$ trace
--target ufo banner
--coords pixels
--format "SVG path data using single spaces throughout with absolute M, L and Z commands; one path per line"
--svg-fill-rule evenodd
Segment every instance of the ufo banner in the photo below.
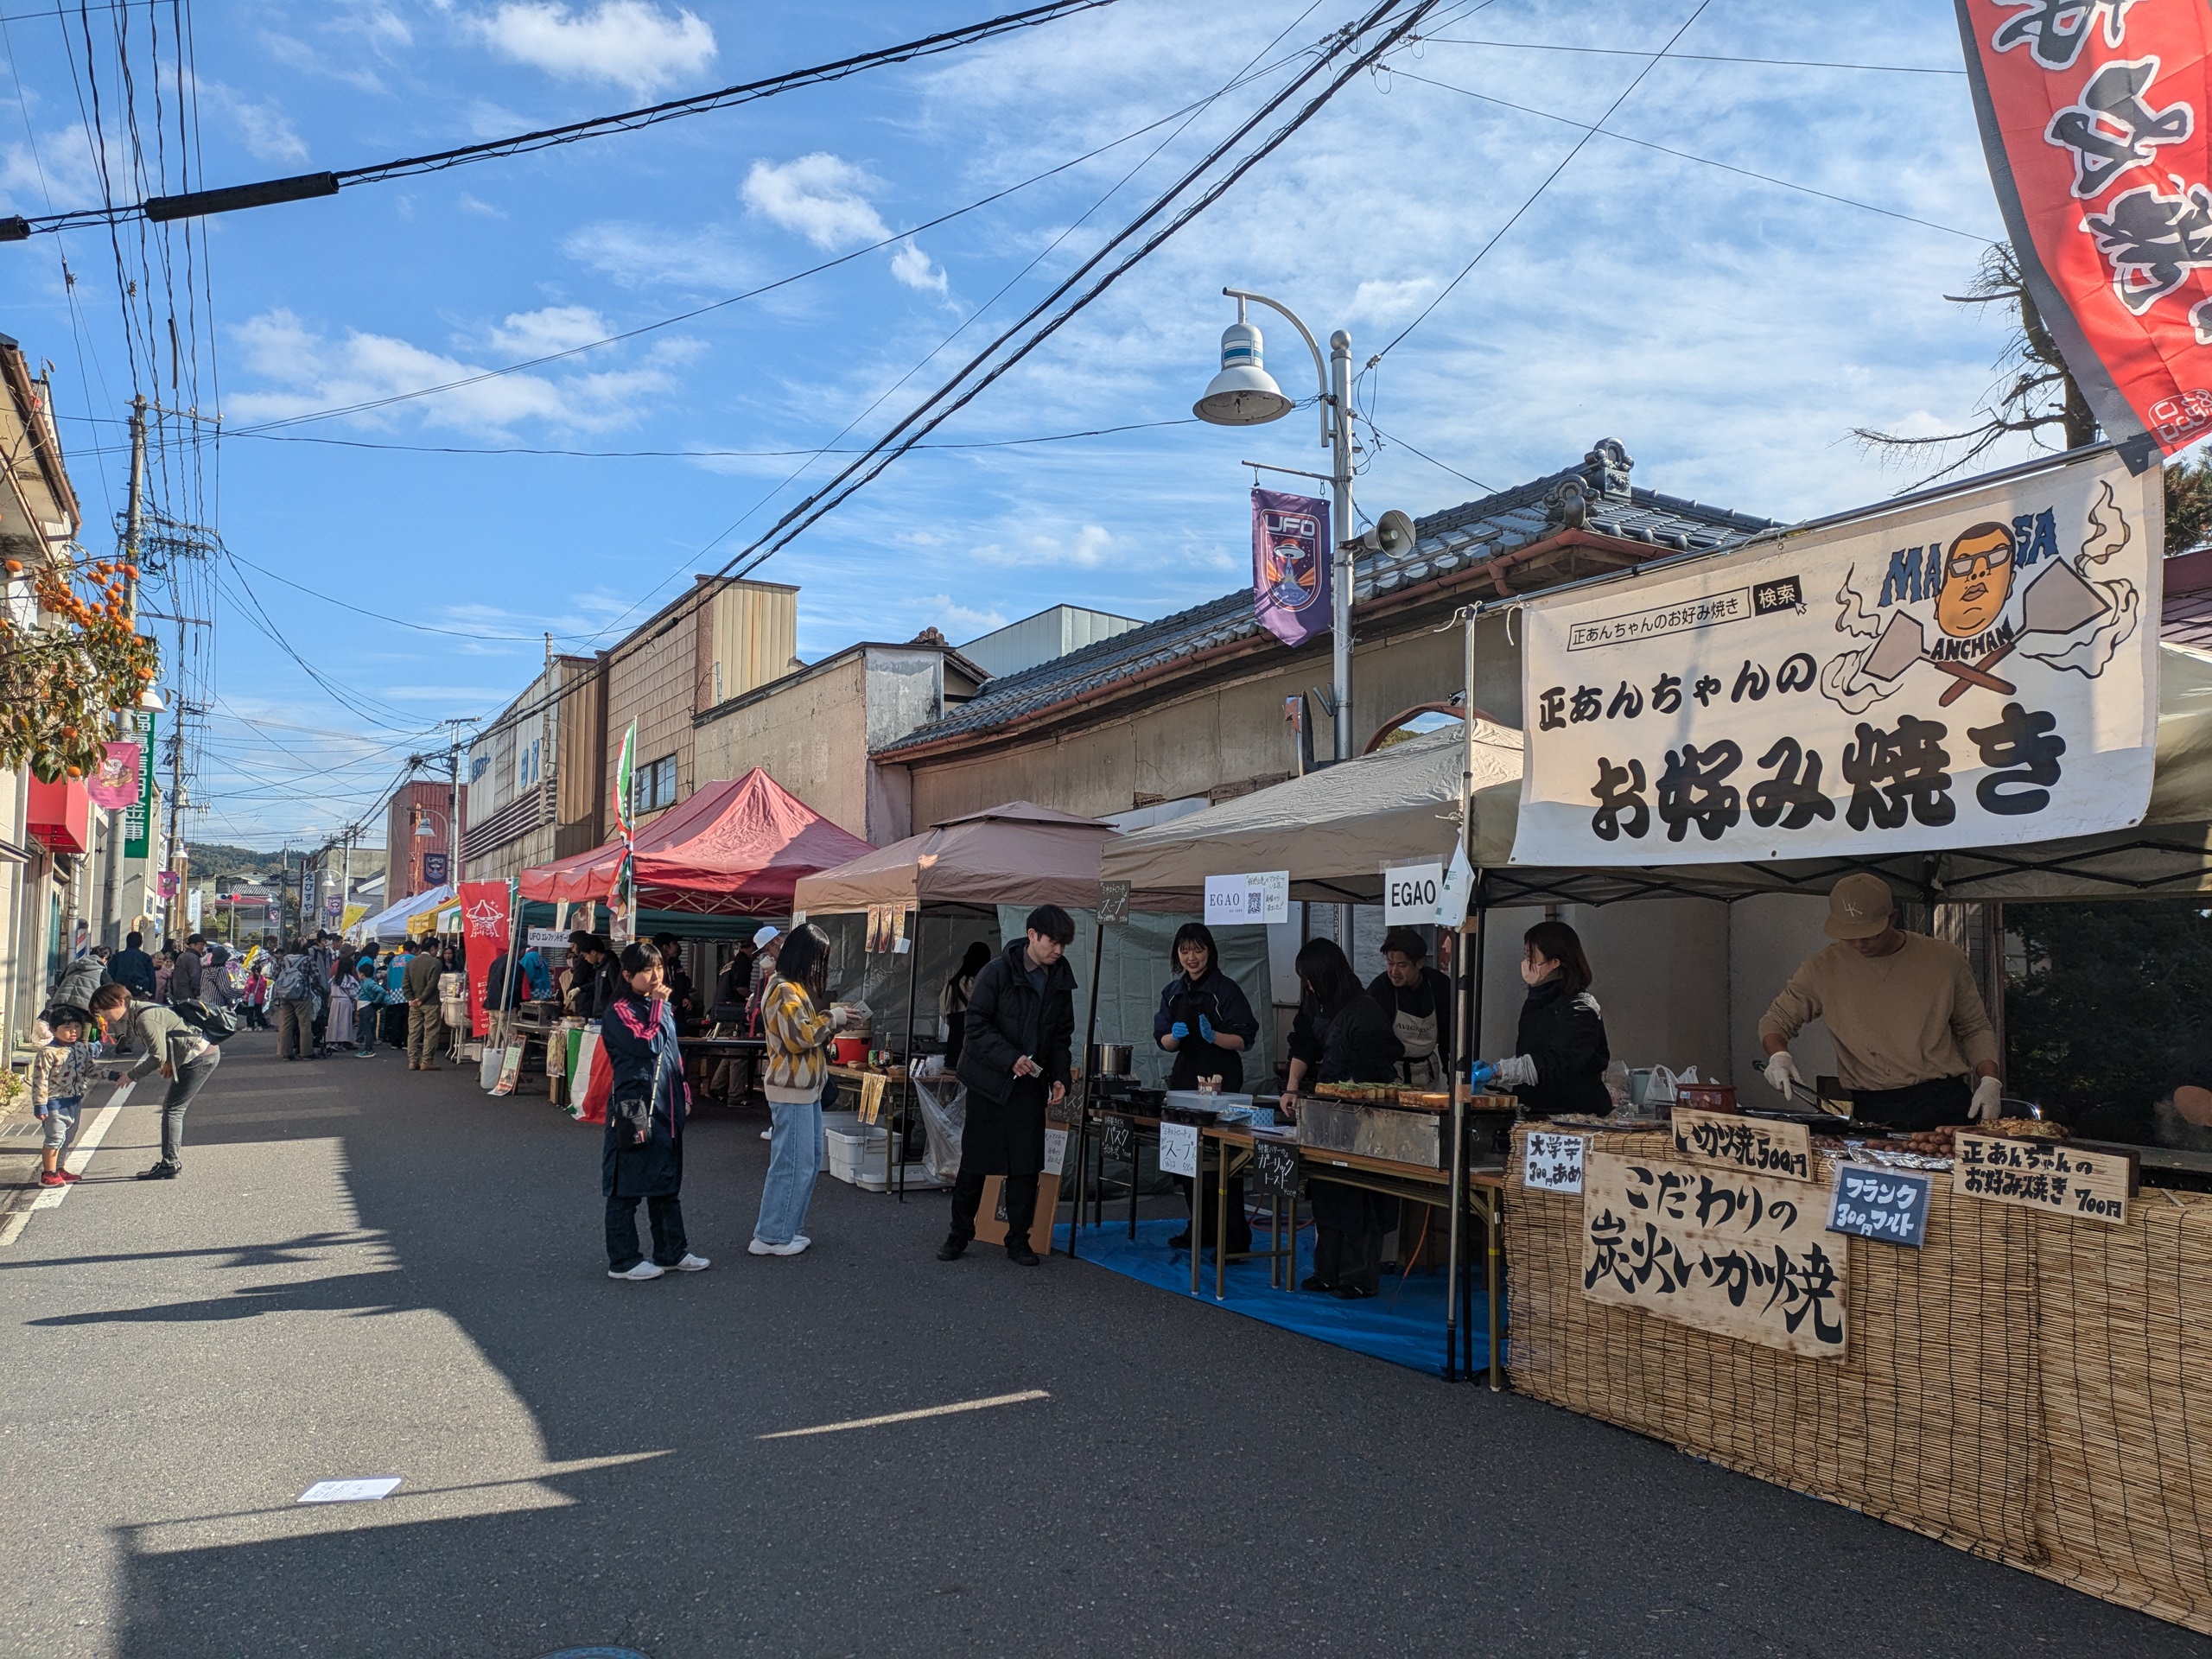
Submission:
M 1330 506 L 1325 500 L 1255 488 L 1251 493 L 1255 611 L 1260 623 L 1286 645 L 1297 645 L 1329 629 L 1332 622 Z

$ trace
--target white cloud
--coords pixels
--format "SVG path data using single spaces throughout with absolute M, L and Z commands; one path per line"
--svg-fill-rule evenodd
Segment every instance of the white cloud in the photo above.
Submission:
M 780 227 L 796 232 L 823 251 L 836 252 L 888 240 L 893 232 L 865 193 L 880 188 L 880 181 L 864 169 L 830 152 L 813 152 L 780 164 L 755 161 L 740 191 L 747 207 Z M 902 240 L 889 261 L 893 276 L 904 285 L 944 298 L 949 295 L 949 278 L 910 236 Z
M 509 216 L 505 210 L 478 198 L 472 194 L 464 192 L 456 198 L 456 206 L 465 211 L 477 215 L 505 220 Z
M 547 307 L 533 312 L 511 314 L 486 336 L 487 346 L 508 359 L 530 359 L 566 350 L 606 338 L 612 331 L 598 312 L 582 305 Z
M 917 613 L 955 640 L 968 640 L 1005 626 L 1009 619 L 995 608 L 979 609 L 960 604 L 947 594 L 940 593 L 909 601 L 908 609 Z
M 593 6 L 574 10 L 557 0 L 508 0 L 489 16 L 469 19 L 469 27 L 498 54 L 562 79 L 612 83 L 642 96 L 702 72 L 717 55 L 712 27 L 686 8 L 670 13 L 645 0 L 600 0 Z
M 256 316 L 231 332 L 243 371 L 263 385 L 227 396 L 228 411 L 244 422 L 275 419 L 373 401 L 470 378 L 492 367 L 430 351 L 395 337 L 350 330 L 339 339 L 321 334 L 289 310 L 274 309 Z M 425 424 L 502 435 L 521 423 L 539 423 L 562 431 L 603 432 L 628 423 L 676 388 L 675 378 L 656 363 L 644 366 L 558 375 L 510 373 L 355 417 L 356 424 L 383 425 L 410 412 Z M 493 334 L 493 340 L 576 342 L 582 308 L 550 308 L 546 312 L 512 315 Z
M 1001 566 L 1047 569 L 1056 568 L 1097 569 L 1107 563 L 1115 540 L 1110 532 L 1100 524 L 1082 524 L 1071 539 L 1042 533 L 1028 535 L 1010 547 L 995 542 L 974 548 L 971 557 L 977 563 Z
M 757 272 L 744 251 L 725 233 L 716 230 L 666 231 L 651 226 L 620 221 L 605 221 L 581 227 L 564 239 L 562 251 L 569 257 L 630 288 L 664 283 L 724 293 L 751 284 Z
M 864 170 L 828 152 L 813 152 L 781 164 L 756 160 L 748 172 L 740 194 L 748 207 L 782 228 L 798 232 L 822 251 L 834 252 L 887 239 L 891 232 L 864 193 L 880 183 Z

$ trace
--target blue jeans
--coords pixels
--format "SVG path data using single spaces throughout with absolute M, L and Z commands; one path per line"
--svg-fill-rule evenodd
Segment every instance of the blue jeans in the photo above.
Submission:
M 754 1237 L 767 1244 L 785 1245 L 802 1230 L 823 1160 L 823 1127 L 819 1097 L 811 1102 L 795 1104 L 772 1103 L 771 1161 L 764 1185 Z

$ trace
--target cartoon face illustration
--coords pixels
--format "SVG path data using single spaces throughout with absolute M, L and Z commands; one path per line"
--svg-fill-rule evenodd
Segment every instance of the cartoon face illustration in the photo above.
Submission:
M 2010 594 L 2013 575 L 2013 538 L 2009 525 L 1986 521 L 1966 530 L 1952 543 L 1944 563 L 1936 605 L 1936 620 L 1945 634 L 1968 639 L 1983 632 L 1997 620 Z

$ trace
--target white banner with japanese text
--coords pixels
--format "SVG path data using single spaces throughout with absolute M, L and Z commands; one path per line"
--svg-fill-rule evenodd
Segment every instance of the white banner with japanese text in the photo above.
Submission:
M 1857 857 L 2044 841 L 2133 826 L 2148 806 L 2157 722 L 2163 512 L 2159 472 L 2137 478 L 2106 453 L 1921 505 L 1880 510 L 1658 576 L 1529 605 L 1523 647 L 1525 762 L 1514 864 L 1638 866 L 1837 855 Z

